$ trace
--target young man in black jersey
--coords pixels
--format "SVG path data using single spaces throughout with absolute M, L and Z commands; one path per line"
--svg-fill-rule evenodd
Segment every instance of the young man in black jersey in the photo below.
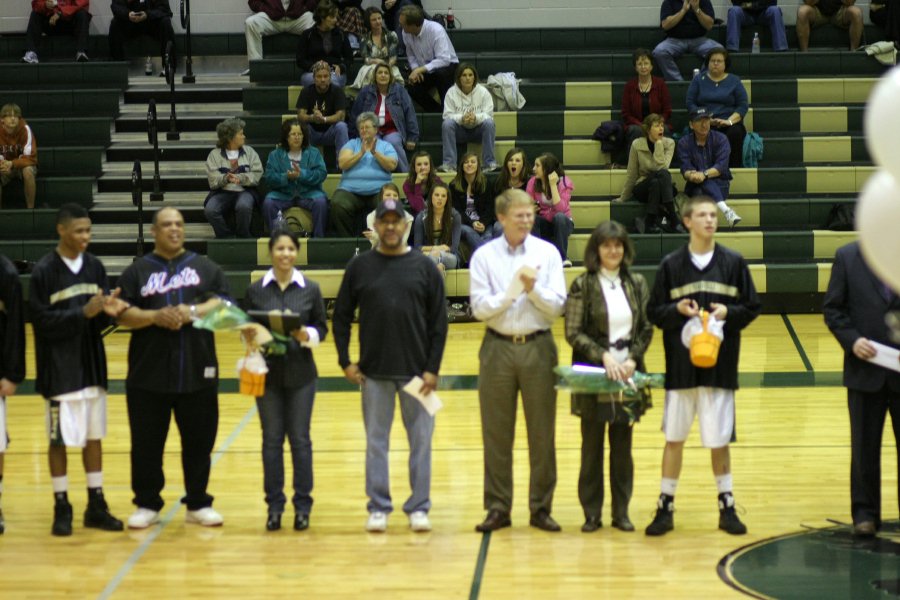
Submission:
M 187 506 L 186 522 L 207 526 L 221 526 L 224 518 L 212 507 L 213 497 L 207 493 L 212 451 L 216 437 L 218 420 L 218 364 L 212 332 L 193 328 L 191 322 L 216 308 L 229 291 L 223 271 L 209 259 L 184 248 L 184 218 L 176 208 L 164 207 L 154 213 L 152 229 L 155 245 L 153 252 L 138 259 L 124 271 L 119 280 L 122 299 L 130 305 L 120 316 L 119 323 L 132 329 L 128 358 L 129 363 L 126 390 L 132 444 L 131 457 L 133 500 L 138 509 L 128 518 L 128 528 L 143 529 L 157 523 L 164 503 L 161 493 L 164 486 L 163 455 L 172 412 L 181 435 L 182 453 L 181 457 L 186 493 L 181 502 Z
M 6 257 L 0 255 L 0 495 L 2 497 L 4 457 L 8 441 L 6 423 L 6 397 L 14 395 L 18 386 L 25 378 L 25 340 L 22 289 L 16 268 Z M 4 533 L 5 525 L 2 510 L 0 510 L 0 534 Z
M 68 500 L 67 447 L 80 447 L 87 480 L 88 504 L 84 517 L 84 526 L 120 532 L 124 524 L 110 514 L 102 489 L 102 454 L 101 439 L 106 435 L 106 406 L 107 366 L 102 332 L 123 306 L 117 299 L 118 290 L 110 294 L 105 268 L 98 258 L 86 251 L 91 239 L 91 221 L 85 208 L 76 204 L 66 204 L 58 211 L 56 228 L 60 239 L 57 248 L 42 258 L 32 270 L 29 298 L 30 315 L 35 333 L 36 391 L 46 399 L 48 412 L 49 460 L 55 504 L 52 534 L 59 536 L 72 535 L 72 507 Z
M 697 196 L 689 199 L 682 210 L 683 223 L 690 233 L 689 244 L 663 257 L 648 305 L 648 316 L 663 332 L 666 366 L 666 394 L 663 425 L 666 441 L 662 464 L 661 493 L 655 518 L 646 529 L 646 535 L 659 536 L 673 529 L 674 497 L 681 469 L 684 443 L 696 414 L 699 421 L 702 444 L 711 449 L 712 466 L 717 485 L 720 515 L 719 528 L 731 534 L 746 534 L 746 528 L 735 513 L 730 462 L 729 443 L 734 440 L 734 400 L 738 382 L 738 362 L 740 347 L 740 332 L 758 316 L 761 307 L 748 267 L 742 255 L 715 243 L 717 225 L 716 204 L 710 197 Z M 698 315 L 702 308 L 724 323 L 724 335 L 715 365 L 707 369 L 692 365 L 689 350 L 682 344 L 682 329 L 688 320 Z
M 435 264 L 421 252 L 411 250 L 402 240 L 407 224 L 403 209 L 398 200 L 388 199 L 380 202 L 376 209 L 375 228 L 380 241 L 376 248 L 353 259 L 347 266 L 335 305 L 333 328 L 339 361 L 347 379 L 362 388 L 362 403 L 367 442 L 366 461 L 366 492 L 369 497 L 367 530 L 373 532 L 386 531 L 388 514 L 392 511 L 388 469 L 388 449 L 395 404 L 395 396 L 399 395 L 402 418 L 410 444 L 409 474 L 412 494 L 402 507 L 414 532 L 431 530 L 428 512 L 430 508 L 431 448 L 434 419 L 417 400 L 402 389 L 415 375 L 422 378 L 421 394 L 427 395 L 437 388 L 439 370 L 447 335 L 447 324 L 443 279 Z M 352 319 L 358 306 L 360 354 L 358 362 L 350 362 L 349 348 Z

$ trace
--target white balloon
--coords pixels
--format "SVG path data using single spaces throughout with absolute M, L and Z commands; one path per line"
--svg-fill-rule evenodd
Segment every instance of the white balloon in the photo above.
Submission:
M 864 122 L 867 145 L 870 154 L 876 163 L 889 171 L 896 178 L 900 181 L 900 153 L 897 148 L 897 133 L 900 129 L 900 108 L 897 103 L 900 98 L 900 67 L 895 67 L 882 77 L 873 89 L 867 103 Z
M 900 292 L 900 235 L 898 235 L 898 224 L 900 224 L 900 183 L 888 172 L 880 169 L 866 183 L 857 202 L 855 217 L 857 230 L 859 231 L 861 248 L 868 264 L 876 275 L 896 291 Z

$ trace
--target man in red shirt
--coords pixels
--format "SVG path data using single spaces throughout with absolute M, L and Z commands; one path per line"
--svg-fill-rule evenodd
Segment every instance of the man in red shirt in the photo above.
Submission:
M 26 33 L 26 52 L 21 61 L 32 64 L 38 64 L 37 47 L 42 34 L 53 35 L 74 35 L 76 39 L 76 51 L 75 60 L 79 62 L 85 62 L 89 60 L 86 51 L 89 26 L 92 16 L 89 11 L 89 0 L 32 0 L 32 11 Z
M 27 208 L 34 208 L 36 184 L 35 179 L 37 168 L 37 156 L 36 143 L 32 130 L 22 118 L 22 111 L 18 105 L 10 103 L 0 108 L 0 199 L 2 199 L 2 190 L 12 179 L 19 179 L 23 180 Z

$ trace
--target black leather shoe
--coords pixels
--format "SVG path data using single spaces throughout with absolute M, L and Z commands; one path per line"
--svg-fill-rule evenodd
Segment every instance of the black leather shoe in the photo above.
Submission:
M 612 526 L 622 531 L 629 532 L 635 531 L 635 527 L 627 516 L 612 519 Z
M 305 514 L 296 514 L 294 522 L 294 530 L 299 531 L 308 529 L 309 525 L 309 515 Z
M 546 511 L 542 510 L 530 516 L 530 525 L 539 529 L 550 532 L 557 532 L 561 531 L 561 527 Z
M 511 526 L 511 521 L 509 513 L 497 510 L 490 510 L 482 523 L 476 525 L 475 530 L 479 532 L 488 532 Z
M 72 535 L 72 530 L 73 512 L 71 504 L 66 501 L 57 501 L 54 508 L 54 518 L 51 533 L 56 536 L 68 536 Z
M 581 532 L 588 533 L 594 532 L 601 528 L 602 528 L 602 522 L 600 517 L 587 517 L 585 522 L 581 528 Z
M 853 525 L 853 536 L 858 537 L 871 537 L 875 536 L 877 530 L 874 521 L 862 521 Z
M 267 519 L 266 524 L 266 529 L 269 531 L 275 531 L 281 529 L 281 524 L 282 512 L 270 512 Z

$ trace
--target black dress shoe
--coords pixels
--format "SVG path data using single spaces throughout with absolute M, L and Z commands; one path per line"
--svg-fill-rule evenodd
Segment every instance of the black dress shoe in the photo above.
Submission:
M 294 530 L 300 531 L 308 529 L 309 525 L 309 515 L 305 514 L 296 514 L 294 522 Z
M 490 510 L 482 523 L 476 525 L 475 530 L 479 532 L 488 532 L 511 526 L 511 521 L 509 513 L 497 510 Z
M 549 513 L 541 509 L 540 511 L 532 515 L 530 519 L 530 525 L 539 529 L 550 532 L 557 532 L 561 531 L 561 528 L 557 522 L 551 517 Z
M 853 525 L 853 536 L 858 537 L 874 537 L 877 530 L 874 521 L 862 521 Z
M 585 522 L 581 528 L 581 532 L 590 533 L 596 531 L 602 527 L 602 522 L 600 517 L 587 517 Z
M 266 529 L 269 531 L 275 531 L 281 529 L 281 524 L 282 512 L 270 512 L 267 519 L 266 524 Z
M 623 531 L 628 532 L 632 532 L 636 530 L 633 524 L 627 516 L 612 519 L 612 526 Z

